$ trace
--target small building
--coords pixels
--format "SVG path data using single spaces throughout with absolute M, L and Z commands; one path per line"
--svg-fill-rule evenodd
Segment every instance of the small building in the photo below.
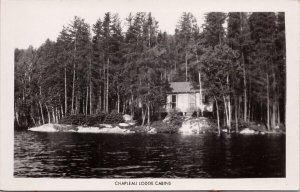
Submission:
M 213 102 L 208 97 L 204 90 L 200 91 L 202 92 L 202 101 L 200 101 L 200 94 L 199 89 L 193 89 L 192 85 L 188 82 L 170 82 L 170 86 L 173 90 L 171 92 L 167 94 L 167 100 L 166 111 L 169 112 L 173 110 L 175 110 L 179 112 L 181 112 L 185 115 L 188 113 L 198 112 L 202 111 L 211 112 L 213 111 Z

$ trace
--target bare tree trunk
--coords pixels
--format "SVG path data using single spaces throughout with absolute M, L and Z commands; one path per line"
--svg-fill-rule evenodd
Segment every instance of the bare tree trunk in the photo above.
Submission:
M 226 121 L 227 128 L 229 128 L 228 122 L 229 124 L 229 120 L 228 115 L 229 117 L 228 110 L 228 105 L 227 107 L 228 104 L 226 100 L 225 96 L 223 96 L 224 108 L 225 113 Z
M 58 107 L 55 107 L 55 111 L 56 123 L 58 123 L 59 115 L 57 108 Z
M 228 110 L 228 127 L 230 133 L 231 130 L 231 123 L 232 115 L 231 104 L 231 100 L 230 95 L 229 93 L 226 97 L 226 99 Z M 227 88 L 230 89 L 229 80 L 229 74 L 227 74 Z
M 106 95 L 106 112 L 110 111 L 109 110 L 109 104 L 108 100 L 109 96 L 109 62 L 110 62 L 108 57 L 107 64 L 107 80 Z
M 219 109 L 218 102 L 215 96 L 214 95 L 214 99 L 216 103 L 217 116 L 217 120 L 218 132 L 219 136 L 221 132 L 220 127 L 220 122 L 219 113 Z
M 133 107 L 134 109 L 133 101 L 134 103 L 134 96 L 132 91 L 131 96 L 131 116 L 133 117 L 134 116 L 134 112 Z
M 147 104 L 147 109 L 148 117 L 147 122 L 148 120 L 147 124 L 149 128 L 150 126 L 150 101 L 148 101 Z
M 66 63 L 65 62 L 64 69 L 64 93 L 65 99 L 64 103 L 65 107 L 65 112 L 63 113 L 67 114 L 67 107 L 68 109 L 67 104 L 67 77 L 65 76 L 67 76 L 66 72 L 67 74 L 66 69 L 67 71 L 66 67 Z
M 240 95 L 238 98 L 238 119 L 240 119 L 241 113 L 241 102 L 242 100 Z
M 79 109 L 78 104 L 79 106 L 78 100 L 78 96 L 75 96 L 75 114 L 78 114 L 78 107 Z
M 188 80 L 188 65 L 187 54 L 187 50 L 185 53 L 185 66 L 186 64 L 185 68 L 186 67 L 185 71 L 186 79 L 186 83 Z
M 90 79 L 89 95 L 89 99 L 90 103 L 89 102 L 90 109 L 89 107 L 90 110 L 89 112 L 91 116 L 93 112 L 92 98 L 92 84 Z
M 106 111 L 106 101 L 107 103 L 106 98 L 106 77 L 107 79 L 106 74 L 106 67 L 104 59 L 103 62 L 104 63 L 103 66 L 103 78 L 104 76 L 103 83 L 103 109 L 102 107 L 103 111 Z
M 247 118 L 249 123 L 251 120 L 251 116 L 252 102 L 250 95 L 250 91 L 249 89 L 249 94 L 248 99 L 249 97 L 248 102 L 248 113 Z
M 142 126 L 144 126 L 146 115 L 146 111 L 145 113 L 144 109 L 142 105 Z
M 276 104 L 274 100 L 272 102 L 272 112 L 271 123 L 271 127 L 273 130 L 276 126 Z
M 38 120 L 37 124 L 40 125 L 41 125 L 41 118 L 42 117 L 38 116 Z
M 52 109 L 52 114 L 53 122 L 56 123 L 56 120 L 53 106 L 51 107 Z
M 201 116 L 203 116 L 203 101 L 202 88 L 201 77 L 201 73 L 199 69 L 198 73 L 199 79 L 199 91 L 200 97 L 199 95 L 200 99 L 200 104 Z
M 269 77 L 268 73 L 266 74 L 267 78 L 267 129 L 270 130 L 270 104 L 269 89 Z
M 55 109 L 55 117 L 56 123 L 58 123 L 59 115 L 57 108 L 56 106 Z
M 125 114 L 126 110 L 126 100 L 123 100 L 123 107 L 122 111 L 123 109 L 123 114 Z
M 223 113 L 224 111 L 223 122 L 223 126 L 227 126 L 227 119 L 225 109 L 224 109 Z
M 17 123 L 20 128 L 19 118 L 19 115 L 17 111 L 15 113 Z
M 72 88 L 72 92 L 71 107 L 71 114 L 74 114 L 74 101 L 75 87 L 75 82 L 76 72 L 75 67 L 75 63 L 74 61 L 73 70 L 73 79 Z
M 228 125 L 230 131 L 231 129 L 232 115 L 231 105 L 230 96 L 227 97 L 229 97 L 228 100 Z
M 57 122 L 60 118 L 61 120 L 62 115 L 59 107 L 57 109 Z
M 92 56 L 93 52 L 91 51 L 93 51 L 91 43 L 91 41 L 89 41 L 90 52 L 89 57 L 90 55 L 89 60 L 89 114 L 92 115 L 92 110 L 93 112 L 92 106 L 93 108 L 92 101 L 92 68 L 91 70 L 92 66 Z
M 76 30 L 75 37 L 74 45 L 73 58 L 73 75 L 72 90 L 71 108 L 71 114 L 74 114 L 74 104 L 75 88 L 76 72 L 76 59 L 77 43 L 76 45 L 77 41 L 77 32 Z
M 35 126 L 36 126 L 36 122 L 32 114 L 30 112 L 30 117 L 32 118 L 34 125 Z
M 45 124 L 45 122 L 43 112 L 42 106 L 40 100 L 39 102 L 40 110 L 42 119 L 42 123 Z
M 47 105 L 45 103 L 46 111 L 47 109 L 48 118 L 48 122 L 50 125 L 51 122 L 50 113 Z
M 118 91 L 117 93 L 117 110 L 119 114 L 120 112 L 120 95 Z
M 279 96 L 277 99 L 277 123 L 279 127 L 281 123 L 280 117 L 280 113 L 279 100 Z
M 201 69 L 197 53 L 196 54 L 196 60 L 198 64 L 198 74 L 199 90 L 199 95 L 200 103 L 199 101 L 200 106 L 201 116 L 203 116 L 203 99 L 202 86 L 201 73 Z M 198 116 L 198 111 L 197 113 L 197 118 Z
M 235 112 L 235 120 L 236 134 L 238 131 L 238 97 L 239 96 L 235 95 L 234 100 L 235 110 L 234 108 Z
M 255 121 L 254 113 L 256 109 L 255 105 L 251 105 L 250 116 L 251 114 L 250 119 L 250 120 Z
M 87 115 L 86 113 L 86 109 L 85 111 L 86 107 L 85 109 L 85 103 L 86 102 L 82 101 L 83 109 L 83 114 L 86 115 Z
M 60 111 L 61 115 L 61 118 L 65 116 L 63 115 L 65 115 L 63 110 L 62 105 L 60 105 L 61 113 Z
M 86 99 L 85 110 L 85 114 L 88 115 L 88 101 L 89 97 L 88 99 L 89 93 L 89 88 L 87 85 L 87 89 L 86 92 L 87 90 Z
M 244 55 L 242 50 L 242 55 L 243 71 L 243 79 L 244 89 L 243 87 L 244 91 L 244 120 L 246 123 L 247 119 L 247 90 L 246 75 L 246 71 L 245 60 Z
M 99 89 L 99 96 L 98 100 L 97 109 L 100 111 L 102 111 L 102 88 L 100 84 Z
M 39 103 L 41 115 L 43 124 L 45 124 L 44 115 L 43 114 L 43 110 L 40 99 L 39 98 Z M 39 87 L 39 92 L 40 98 L 42 95 L 42 90 L 40 85 Z

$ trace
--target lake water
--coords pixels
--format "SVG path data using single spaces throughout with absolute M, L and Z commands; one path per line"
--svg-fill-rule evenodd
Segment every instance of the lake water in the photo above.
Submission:
M 137 134 L 124 135 L 116 134 L 53 133 L 48 133 L 24 131 L 15 131 L 14 172 L 14 177 L 52 177 L 75 178 L 244 178 L 285 177 L 285 135 L 225 135 L 219 136 L 211 134 L 192 135 L 188 136 L 176 134 L 157 134 L 153 135 Z

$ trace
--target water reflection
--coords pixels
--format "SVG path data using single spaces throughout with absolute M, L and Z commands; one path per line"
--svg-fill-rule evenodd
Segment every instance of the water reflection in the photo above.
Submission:
M 220 137 L 214 134 L 192 135 L 188 136 L 172 134 L 172 135 L 165 134 L 149 135 L 137 134 L 123 135 L 105 134 L 61 133 L 42 133 L 24 131 L 15 133 L 15 171 L 14 173 L 16 177 L 55 177 L 78 178 L 128 178 L 151 177 L 190 178 L 230 178 L 253 177 L 285 177 L 285 136 L 281 135 L 255 135 L 251 136 L 233 135 L 224 135 Z

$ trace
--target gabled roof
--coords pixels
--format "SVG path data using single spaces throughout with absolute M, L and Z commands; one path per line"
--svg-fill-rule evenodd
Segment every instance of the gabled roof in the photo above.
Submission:
M 172 89 L 172 93 L 188 93 L 198 91 L 194 89 L 193 88 L 190 82 L 170 82 L 170 86 Z

